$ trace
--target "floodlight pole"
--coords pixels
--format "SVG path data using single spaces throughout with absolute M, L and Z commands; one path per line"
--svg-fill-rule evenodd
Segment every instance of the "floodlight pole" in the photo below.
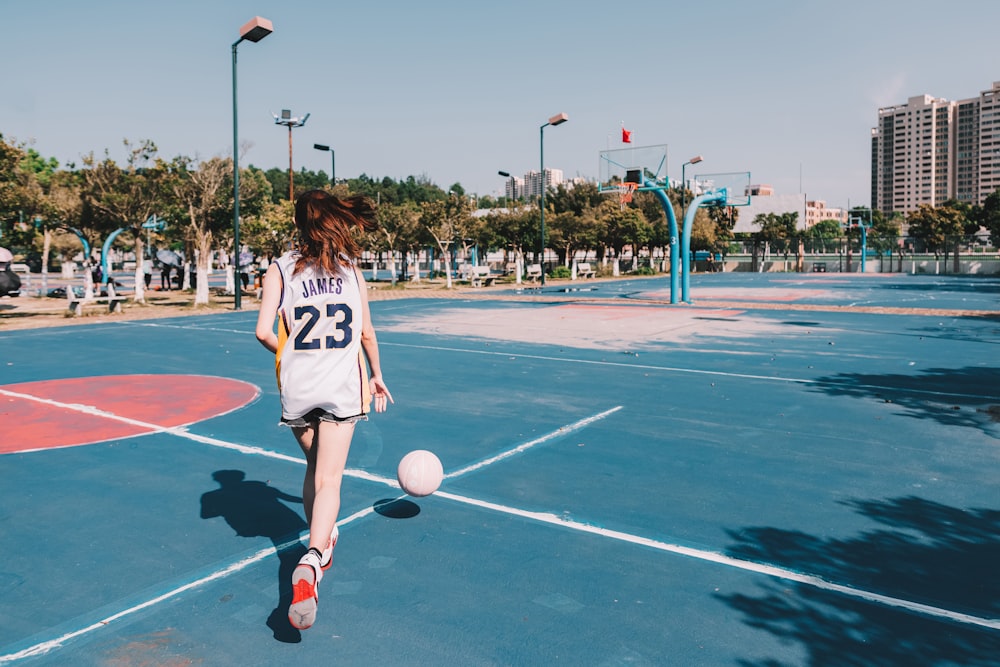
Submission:
M 544 219 L 545 211 L 545 194 L 546 188 L 544 168 L 544 128 L 550 125 L 555 126 L 562 124 L 568 120 L 568 115 L 565 113 L 561 113 L 552 117 L 544 124 L 540 126 L 540 188 L 541 192 L 540 199 L 540 264 L 541 269 L 540 284 L 545 286 L 545 269 L 544 264 L 545 242 L 545 223 Z
M 240 229 L 239 202 L 239 162 L 238 129 L 237 63 L 237 48 L 240 42 L 245 41 L 258 42 L 273 31 L 273 26 L 270 20 L 257 16 L 240 28 L 240 38 L 232 44 L 233 141 L 233 185 L 234 207 L 233 221 L 234 239 L 234 279 L 235 293 L 234 310 L 241 311 L 241 291 L 239 271 Z
M 318 144 L 314 144 L 314 149 L 322 151 L 329 151 L 331 154 L 331 186 L 335 186 L 336 182 L 335 175 L 335 150 L 327 145 Z
M 275 124 L 288 126 L 289 161 L 289 201 L 294 201 L 293 170 L 293 149 L 292 132 L 293 128 L 303 126 L 311 115 L 307 113 L 301 118 L 295 117 L 291 117 L 291 113 L 288 109 L 283 109 L 281 115 L 274 114 Z

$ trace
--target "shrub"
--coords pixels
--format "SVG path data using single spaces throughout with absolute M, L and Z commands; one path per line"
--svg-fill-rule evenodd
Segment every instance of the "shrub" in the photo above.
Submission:
M 556 267 L 548 274 L 553 278 L 570 278 L 572 274 L 571 275 L 571 270 L 567 267 L 561 265 Z

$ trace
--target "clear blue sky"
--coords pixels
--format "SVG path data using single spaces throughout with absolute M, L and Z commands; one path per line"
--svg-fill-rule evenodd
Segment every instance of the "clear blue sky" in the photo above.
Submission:
M 26 2 L 0 0 L 0 130 L 5 138 L 29 143 L 44 156 L 77 163 L 89 151 L 123 159 L 122 140 L 153 139 L 163 157 L 230 155 L 232 150 L 231 46 L 241 25 L 257 14 L 271 19 L 276 32 L 259 42 L 239 46 L 240 138 L 250 145 L 242 164 L 288 168 L 287 129 L 275 125 L 270 112 L 312 113 L 307 125 L 294 131 L 294 168 L 330 170 L 330 155 L 311 148 L 315 142 L 335 147 L 338 178 L 425 176 L 444 189 L 459 181 L 468 192 L 497 195 L 505 185 L 497 170 L 519 175 L 539 165 L 539 127 L 551 115 L 566 111 L 571 121 L 545 132 L 545 163 L 567 175 L 597 179 L 599 150 L 620 145 L 621 123 L 633 132 L 633 145 L 668 144 L 670 177 L 679 178 L 683 161 L 700 153 L 706 160 L 687 174 L 751 170 L 753 182 L 771 184 L 782 195 L 803 191 L 834 206 L 870 203 L 870 133 L 879 109 L 925 93 L 950 99 L 973 97 L 1000 78 L 996 41 L 1000 1 L 956 0 L 946 6 L 930 0 L 720 0 L 712 3 L 513 0 L 491 3 L 450 0 L 362 2 L 188 0 L 154 3 L 120 0 Z

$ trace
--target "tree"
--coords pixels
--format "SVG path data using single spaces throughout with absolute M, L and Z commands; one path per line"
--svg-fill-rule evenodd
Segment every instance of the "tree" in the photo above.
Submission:
M 625 247 L 631 246 L 634 261 L 640 249 L 646 247 L 652 236 L 653 228 L 638 208 L 627 207 L 622 211 L 617 200 L 608 200 L 603 203 L 600 213 L 600 219 L 605 223 L 601 240 L 604 244 L 612 249 L 616 258 L 620 258 Z
M 451 274 L 451 249 L 455 242 L 467 237 L 466 231 L 470 218 L 467 201 L 464 197 L 449 197 L 445 200 L 441 200 L 424 203 L 421 207 L 420 224 L 434 240 L 443 256 L 446 276 L 446 286 L 450 289 L 452 285 Z
M 208 272 L 215 234 L 227 228 L 231 221 L 226 214 L 232 210 L 232 160 L 216 157 L 201 163 L 195 167 L 187 158 L 177 157 L 171 165 L 172 176 L 170 186 L 179 210 L 179 219 L 186 219 L 186 235 L 193 248 L 197 276 L 194 305 L 209 304 Z
M 799 235 L 797 228 L 798 212 L 787 212 L 780 214 L 770 213 L 757 215 L 752 223 L 761 227 L 759 234 L 760 238 L 772 249 L 779 252 L 788 252 L 792 247 L 794 241 L 798 239 Z
M 962 234 L 965 227 L 965 218 L 961 210 L 955 207 L 947 206 L 934 207 L 927 204 L 922 204 L 907 216 L 910 235 L 922 242 L 927 251 L 933 252 L 936 260 L 940 253 L 946 251 L 949 240 Z
M 420 229 L 420 211 L 414 206 L 410 204 L 383 204 L 377 208 L 377 219 L 379 223 L 379 229 L 371 235 L 378 235 L 380 243 L 374 243 L 375 247 L 382 246 L 394 257 L 394 253 L 399 251 L 403 257 L 404 275 L 406 263 L 405 253 L 419 247 Z M 391 272 L 395 281 L 394 266 Z
M 269 198 L 264 198 L 262 207 L 255 207 L 250 215 L 242 217 L 241 232 L 241 241 L 258 253 L 272 257 L 280 256 L 292 246 L 296 233 L 294 222 L 294 204 L 285 199 L 274 204 Z
M 0 233 L 6 238 L 14 229 L 14 223 L 19 222 L 19 211 L 21 207 L 21 189 L 18 174 L 18 167 L 24 157 L 24 152 L 18 147 L 5 140 L 0 133 Z
M 813 252 L 827 253 L 837 248 L 839 241 L 843 234 L 843 230 L 839 221 L 834 219 L 826 219 L 818 222 L 804 232 L 804 238 L 806 250 Z
M 105 159 L 98 161 L 92 153 L 84 158 L 84 196 L 88 205 L 108 223 L 107 232 L 112 233 L 118 228 L 124 228 L 132 237 L 133 249 L 136 260 L 134 300 L 138 303 L 145 303 L 142 261 L 144 250 L 143 224 L 164 207 L 164 181 L 167 171 L 164 164 L 156 158 L 157 148 L 151 140 L 144 140 L 135 145 L 125 139 L 124 144 L 128 152 L 126 167 L 121 169 L 105 152 Z
M 998 189 L 986 197 L 981 207 L 978 207 L 975 218 L 977 222 L 989 231 L 991 243 L 995 246 L 1000 246 L 1000 187 Z
M 733 232 L 739 215 L 739 208 L 732 206 L 718 206 L 707 209 L 709 219 L 714 225 L 714 241 L 704 249 L 726 256 L 735 237 Z

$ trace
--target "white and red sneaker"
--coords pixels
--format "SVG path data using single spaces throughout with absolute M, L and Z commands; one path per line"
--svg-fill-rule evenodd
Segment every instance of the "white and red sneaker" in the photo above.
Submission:
M 300 560 L 292 575 L 292 583 L 293 599 L 288 611 L 288 619 L 292 626 L 299 629 L 306 629 L 312 626 L 315 621 L 318 604 L 318 585 L 323 575 L 323 569 L 321 565 L 321 555 L 314 549 L 310 549 Z
M 339 531 L 336 525 L 335 525 L 332 532 L 330 540 L 327 547 L 323 551 L 321 559 L 321 567 L 323 571 L 328 570 L 332 563 L 333 551 L 336 545 L 339 535 Z

